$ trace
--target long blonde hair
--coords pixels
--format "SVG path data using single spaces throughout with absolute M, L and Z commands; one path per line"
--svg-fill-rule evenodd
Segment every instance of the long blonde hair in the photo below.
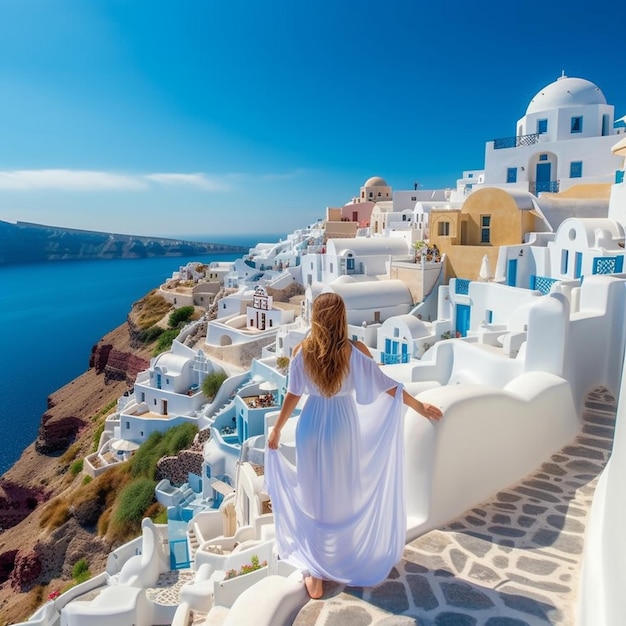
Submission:
M 311 331 L 301 344 L 303 355 L 304 367 L 306 372 L 324 396 L 330 397 L 339 391 L 349 371 L 350 352 L 345 349 L 349 341 L 347 331 L 347 317 L 345 305 L 341 297 L 334 293 L 322 293 L 313 300 L 311 323 Z

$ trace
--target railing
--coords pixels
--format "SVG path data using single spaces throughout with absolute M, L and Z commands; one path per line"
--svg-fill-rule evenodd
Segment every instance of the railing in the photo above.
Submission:
M 558 281 L 558 279 L 553 279 L 553 278 L 534 275 L 531 275 L 530 280 L 530 289 L 539 291 L 543 294 L 546 295 L 550 293 L 552 285 Z
M 409 363 L 411 356 L 407 353 L 399 354 L 385 353 L 381 353 L 381 361 L 383 365 L 406 363 Z
M 462 295 L 469 295 L 469 285 L 471 281 L 466 279 L 455 278 L 455 293 Z
M 536 144 L 539 140 L 539 133 L 524 135 L 502 138 L 494 139 L 494 149 L 515 148 L 513 147 L 527 146 Z
M 557 180 L 555 181 L 551 181 L 539 182 L 533 181 L 529 182 L 529 190 L 533 195 L 537 195 L 538 193 L 543 192 L 557 193 L 559 190 L 559 181 Z
M 593 260 L 593 274 L 608 274 L 621 273 L 623 270 L 623 265 L 624 257 L 620 255 L 615 257 L 595 257 Z

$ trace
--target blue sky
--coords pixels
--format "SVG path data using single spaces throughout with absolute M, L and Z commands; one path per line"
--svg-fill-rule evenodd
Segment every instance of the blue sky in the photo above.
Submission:
M 515 124 L 536 92 L 562 74 L 589 79 L 600 87 L 619 118 L 626 113 L 622 18 L 618 5 L 556 0 L 547 2 L 386 0 L 271 0 L 0 0 L 0 220 L 33 222 L 78 228 L 151 235 L 254 233 L 285 233 L 324 217 L 326 206 L 340 206 L 358 193 L 360 185 L 371 175 L 383 176 L 394 189 L 451 187 L 464 169 L 482 168 L 485 141 L 515 134 Z

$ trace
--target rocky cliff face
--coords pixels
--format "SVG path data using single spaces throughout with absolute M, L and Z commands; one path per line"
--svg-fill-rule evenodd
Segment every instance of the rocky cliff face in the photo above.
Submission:
M 65 386 L 60 397 L 58 392 L 49 397 L 47 410 L 42 417 L 35 447 L 39 453 L 50 454 L 67 448 L 85 426 L 83 411 L 85 404 L 85 390 L 90 388 L 81 377 Z M 89 367 L 94 370 L 95 374 L 103 377 L 104 388 L 98 396 L 102 398 L 111 391 L 105 387 L 113 382 L 120 382 L 131 387 L 138 373 L 149 366 L 149 360 L 130 351 L 127 345 L 116 346 L 116 341 L 120 340 L 119 333 L 115 332 L 109 334 L 93 347 L 89 361 Z M 59 407 L 59 399 L 62 403 Z
M 71 497 L 72 489 L 81 483 L 83 475 L 70 472 L 70 459 L 81 458 L 92 452 L 92 442 L 97 423 L 94 416 L 105 407 L 118 399 L 132 385 L 138 372 L 149 367 L 149 347 L 131 348 L 129 325 L 125 324 L 104 337 L 92 350 L 87 371 L 49 397 L 47 410 L 42 417 L 37 440 L 27 448 L 12 468 L 0 478 L 0 625 L 15 623 L 28 617 L 53 589 L 63 588 L 71 577 L 72 566 L 80 557 L 87 557 L 92 571 L 102 571 L 111 546 L 71 517 L 52 532 L 42 522 L 42 510 L 56 498 Z M 68 446 L 73 453 L 68 456 Z

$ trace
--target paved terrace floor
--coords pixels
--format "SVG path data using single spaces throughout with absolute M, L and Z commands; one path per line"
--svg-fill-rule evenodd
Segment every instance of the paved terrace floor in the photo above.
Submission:
M 349 588 L 326 582 L 323 599 L 308 602 L 294 621 L 294 626 L 477 626 L 574 625 L 578 585 L 586 522 L 597 480 L 609 457 L 613 439 L 615 416 L 615 400 L 606 390 L 600 389 L 588 396 L 583 415 L 583 429 L 577 439 L 543 464 L 535 474 L 470 511 L 443 528 L 429 532 L 407 545 L 402 560 L 382 584 L 374 588 Z

